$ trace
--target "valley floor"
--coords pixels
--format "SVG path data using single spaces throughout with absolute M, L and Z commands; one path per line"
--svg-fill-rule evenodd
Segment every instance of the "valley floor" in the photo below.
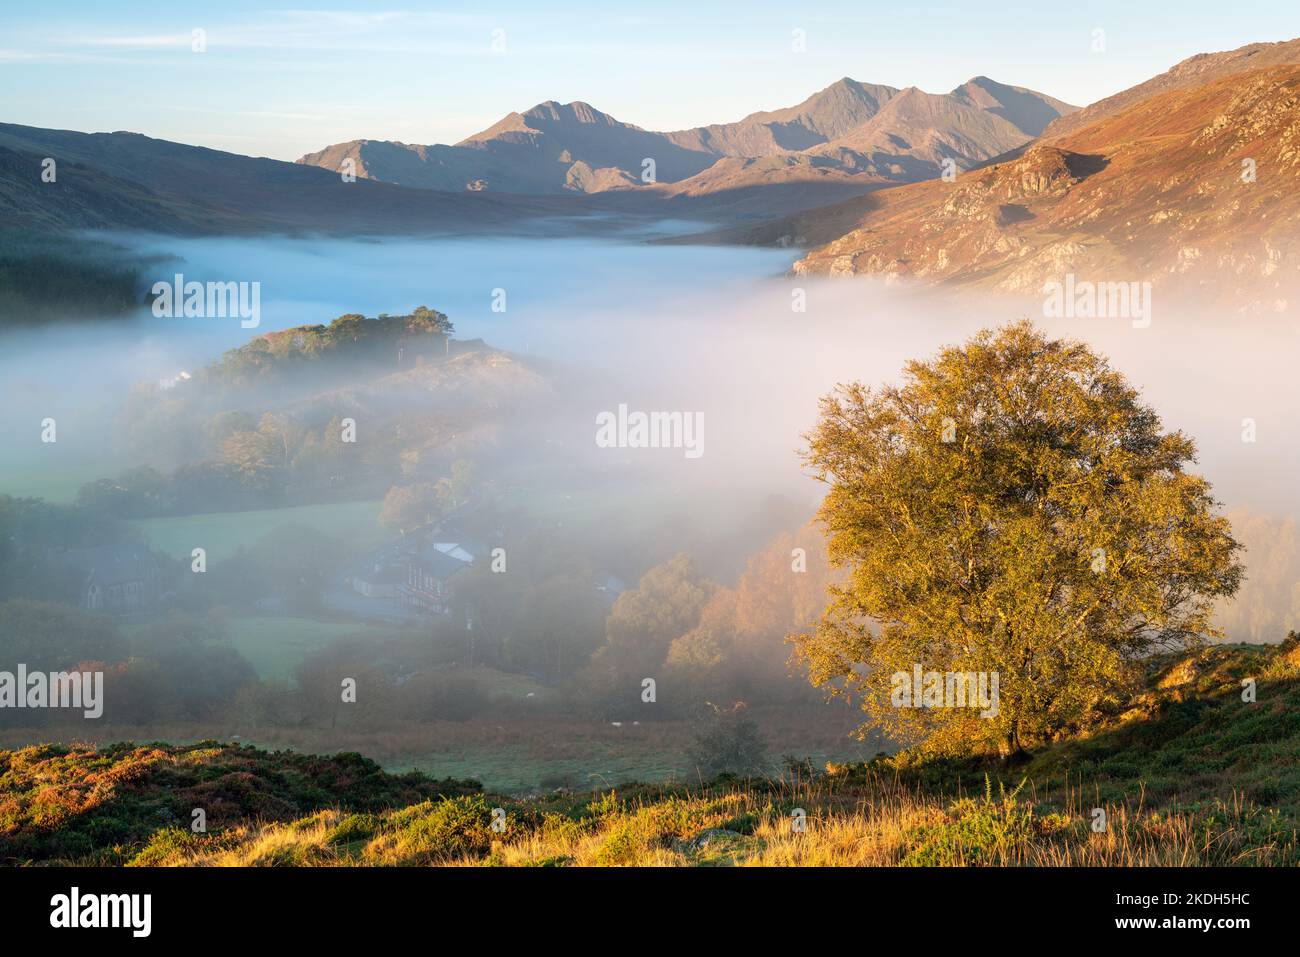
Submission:
M 220 734 L 223 739 L 271 750 L 288 749 L 301 754 L 363 753 L 387 773 L 401 774 L 413 771 L 432 776 L 474 779 L 492 794 L 521 795 L 562 788 L 584 791 L 613 787 L 629 781 L 652 783 L 699 783 L 687 755 L 697 728 L 690 720 L 609 722 L 552 716 L 517 716 L 415 723 L 402 730 L 369 730 L 321 727 L 249 729 L 185 723 L 141 726 L 107 725 L 96 727 L 91 738 L 80 728 L 74 736 L 51 729 L 43 733 L 28 729 L 0 729 L 0 747 L 21 748 L 36 738 L 63 747 L 108 746 L 121 741 L 166 741 L 178 745 L 193 744 Z M 884 740 L 858 740 L 849 734 L 857 723 L 854 714 L 841 707 L 810 706 L 795 713 L 755 707 L 750 712 L 774 760 L 791 753 L 821 766 L 827 762 L 864 762 L 887 748 Z M 555 692 L 538 684 L 539 694 Z M 492 672 L 493 679 L 513 678 Z

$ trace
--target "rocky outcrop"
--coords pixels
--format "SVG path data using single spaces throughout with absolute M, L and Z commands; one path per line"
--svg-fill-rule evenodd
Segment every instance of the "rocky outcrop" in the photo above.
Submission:
M 1221 297 L 1239 311 L 1275 310 L 1296 297 L 1289 290 L 1300 285 L 1300 67 L 1281 67 L 1218 79 L 1200 87 L 1181 87 L 1146 99 L 1062 138 L 1035 145 L 1014 159 L 957 176 L 954 181 L 917 184 L 877 193 L 852 230 L 808 253 L 795 267 L 795 273 L 836 275 L 877 274 L 1029 294 L 1069 272 L 1112 281 L 1149 281 L 1204 291 L 1207 297 Z

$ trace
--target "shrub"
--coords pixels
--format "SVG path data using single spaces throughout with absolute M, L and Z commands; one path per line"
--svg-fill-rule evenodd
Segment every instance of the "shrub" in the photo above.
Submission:
M 596 863 L 601 866 L 611 866 L 626 865 L 635 863 L 642 847 L 642 843 L 632 820 L 621 821 L 613 828 L 596 856 Z
M 336 824 L 327 834 L 326 842 L 333 845 L 342 845 L 370 839 L 380 830 L 381 824 L 380 819 L 374 815 L 368 814 L 353 814 L 346 817 Z
M 389 828 L 370 843 L 365 855 L 386 864 L 417 865 L 441 862 L 463 855 L 483 855 L 490 849 L 492 841 L 491 808 L 480 796 L 444 799 L 438 802 L 427 801 L 394 814 L 389 821 Z
M 1014 848 L 1030 839 L 1034 833 L 1033 807 L 1017 801 L 1019 787 L 1009 794 L 1004 793 L 995 801 L 986 777 L 986 792 L 982 800 L 962 799 L 953 803 L 939 819 L 926 823 L 910 831 L 907 836 L 910 847 L 900 863 L 906 866 L 986 865 L 1003 863 Z
M 129 862 L 128 866 L 172 866 L 183 863 L 191 851 L 202 845 L 203 839 L 190 831 L 175 827 L 169 827 L 155 832 L 135 857 Z
M 757 725 L 738 709 L 723 711 L 715 709 L 700 726 L 692 743 L 688 749 L 688 759 L 691 765 L 702 777 L 713 778 L 724 773 L 739 775 L 759 775 L 766 769 L 765 744 Z

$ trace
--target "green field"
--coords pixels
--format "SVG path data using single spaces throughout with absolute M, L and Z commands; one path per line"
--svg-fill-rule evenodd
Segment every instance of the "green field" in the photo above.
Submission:
M 399 628 L 362 623 L 332 622 L 292 617 L 233 618 L 229 623 L 229 637 L 236 650 L 252 664 L 260 679 L 291 682 L 297 667 L 305 658 L 343 636 L 366 635 L 382 639 L 394 637 L 404 633 Z
M 275 527 L 285 525 L 306 525 L 347 543 L 359 551 L 377 548 L 390 538 L 377 521 L 381 503 L 377 501 L 300 506 L 278 509 L 215 513 L 135 520 L 129 523 L 141 530 L 150 548 L 187 561 L 195 547 L 206 548 L 208 562 L 229 558 L 241 547 L 251 547 Z
M 56 466 L 44 465 L 36 466 L 15 464 L 6 468 L 0 480 L 0 493 L 22 498 L 27 497 L 41 498 L 48 502 L 60 504 L 75 503 L 80 487 L 105 476 L 103 464 L 91 462 L 59 462 Z
M 396 625 L 386 625 L 363 622 L 326 621 L 297 617 L 267 616 L 232 618 L 227 625 L 229 639 L 234 648 L 253 665 L 262 680 L 292 681 L 296 668 L 307 657 L 341 637 L 358 636 L 384 640 L 410 635 L 411 631 Z M 478 681 L 484 692 L 494 698 L 521 700 L 531 693 L 539 704 L 554 699 L 555 691 L 524 675 L 505 673 L 490 667 L 459 668 L 461 673 Z

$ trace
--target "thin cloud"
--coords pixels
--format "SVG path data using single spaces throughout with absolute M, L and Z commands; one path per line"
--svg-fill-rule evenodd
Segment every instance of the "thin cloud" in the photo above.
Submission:
M 378 42 L 380 37 L 409 38 L 416 31 L 480 25 L 486 30 L 490 21 L 467 15 L 397 11 L 375 12 L 289 10 L 268 12 L 254 19 L 230 22 L 196 22 L 192 29 L 204 29 L 210 48 L 223 48 L 376 52 L 394 50 L 391 42 Z M 54 38 L 52 42 L 68 46 L 133 48 L 142 50 L 191 46 L 191 32 L 160 34 L 81 33 Z
M 94 63 L 98 64 L 111 63 L 138 63 L 143 61 L 122 57 L 70 52 L 56 52 L 7 48 L 0 50 L 0 64 L 80 63 Z
M 102 46 L 146 49 L 163 48 L 182 46 L 189 47 L 192 42 L 192 33 L 180 34 L 141 36 L 85 36 L 68 38 L 57 41 L 72 46 Z

